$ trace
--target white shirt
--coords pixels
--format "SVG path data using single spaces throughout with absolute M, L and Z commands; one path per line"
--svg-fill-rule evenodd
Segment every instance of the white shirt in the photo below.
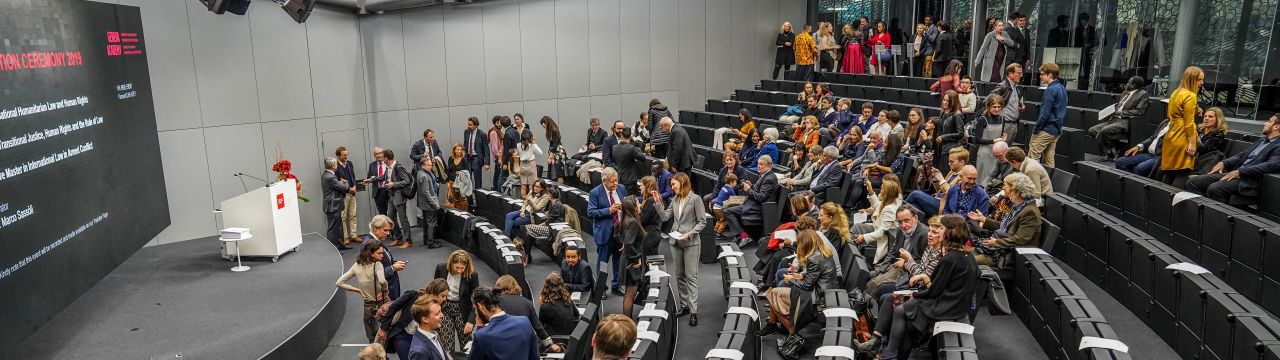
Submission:
M 451 273 L 447 275 L 446 280 L 449 290 L 447 296 L 447 300 L 454 301 L 460 301 L 460 285 L 461 277 L 457 275 Z
M 1146 151 L 1153 154 L 1155 153 L 1155 149 L 1159 149 L 1159 144 L 1169 129 L 1168 125 L 1164 126 L 1166 127 L 1161 128 L 1157 135 L 1152 142 L 1150 148 L 1143 148 L 1141 143 L 1137 146 L 1142 150 Z

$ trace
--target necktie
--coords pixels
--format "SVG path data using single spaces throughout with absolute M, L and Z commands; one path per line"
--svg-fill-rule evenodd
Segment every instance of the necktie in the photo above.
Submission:
M 468 146 L 468 154 L 472 156 L 476 155 L 475 150 L 474 152 L 475 136 L 476 131 L 472 130 L 473 131 L 470 131 Z
M 610 191 L 606 188 L 605 190 L 608 192 L 608 196 L 611 207 L 618 202 L 615 197 L 615 191 Z M 612 218 L 614 224 L 620 223 L 620 211 L 613 213 Z
M 379 167 L 378 174 L 379 177 L 383 177 L 385 173 L 385 164 L 383 163 L 379 163 Z

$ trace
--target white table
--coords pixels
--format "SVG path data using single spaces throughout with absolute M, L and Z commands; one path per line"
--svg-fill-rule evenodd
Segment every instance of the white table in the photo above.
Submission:
M 223 242 L 228 242 L 236 244 L 236 256 L 237 266 L 231 268 L 231 271 L 236 272 L 242 272 L 250 270 L 250 267 L 243 265 L 241 261 L 239 247 L 238 242 L 241 241 L 250 239 L 253 237 L 251 233 L 243 238 L 236 239 L 232 239 L 220 237 L 219 240 Z

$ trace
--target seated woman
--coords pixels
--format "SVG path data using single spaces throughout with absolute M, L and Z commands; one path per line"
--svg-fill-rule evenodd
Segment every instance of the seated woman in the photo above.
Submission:
M 819 161 L 822 156 L 822 147 L 815 145 L 806 147 L 796 146 L 792 151 L 792 160 L 788 166 L 792 171 L 779 178 L 779 184 L 792 190 L 807 189 L 819 166 Z
M 867 342 L 854 341 L 858 352 L 872 356 L 880 352 L 880 360 L 898 360 L 899 351 L 911 337 L 912 332 L 918 333 L 930 328 L 934 322 L 956 320 L 966 316 L 971 305 L 979 275 L 978 266 L 973 255 L 964 251 L 964 244 L 971 239 L 967 223 L 960 215 L 944 215 L 941 220 L 944 230 L 944 244 L 943 255 L 937 266 L 930 274 L 913 276 L 907 283 L 912 286 L 922 286 L 924 290 L 905 295 L 907 301 L 895 306 L 880 306 L 876 330 Z
M 542 209 L 545 211 L 533 213 L 531 219 L 531 223 L 523 226 L 523 230 L 528 239 L 521 240 L 525 244 L 537 245 L 535 244 L 540 241 L 554 241 L 551 237 L 552 232 L 549 224 L 565 222 L 565 206 L 560 199 L 560 191 L 553 189 L 546 192 L 548 199 L 548 204 Z M 531 251 L 526 251 L 524 258 L 524 264 L 527 265 L 531 258 Z M 533 248 L 537 246 L 526 245 L 527 248 Z
M 762 276 L 761 291 L 778 285 L 777 271 L 782 268 L 791 260 L 789 259 L 794 253 L 795 238 L 780 238 L 771 236 L 770 240 L 753 269 L 758 274 Z M 796 219 L 803 219 L 807 217 L 816 221 L 810 225 L 799 220 L 782 224 L 773 232 L 789 230 L 797 233 L 804 230 L 813 230 L 817 228 L 816 219 L 807 215 L 813 207 L 810 196 L 798 195 L 793 195 L 788 202 L 792 213 Z
M 778 159 L 779 153 L 776 143 L 775 143 L 778 137 L 778 130 L 775 128 L 768 128 L 763 131 L 763 135 L 760 143 L 757 144 L 759 151 L 748 165 L 748 169 L 754 172 L 759 172 L 756 167 L 758 163 L 757 161 L 761 156 L 768 155 L 772 159 Z
M 532 185 L 532 190 L 522 198 L 522 205 L 519 210 L 510 212 L 506 214 L 504 226 L 504 233 L 509 237 L 515 237 L 514 230 L 520 227 L 531 223 L 532 214 L 543 211 L 551 199 L 546 190 L 546 186 L 543 181 L 534 181 Z
M 882 183 L 880 193 L 876 194 L 871 187 L 871 181 L 864 182 L 871 207 L 865 210 L 872 223 L 857 223 L 852 227 L 851 232 L 858 234 L 853 240 L 853 244 L 864 247 L 874 244 L 876 251 L 871 263 L 879 263 L 887 254 L 889 233 L 897 227 L 896 216 L 897 208 L 902 205 L 900 185 L 897 181 L 889 180 Z
M 743 108 L 738 111 L 738 116 L 743 125 L 739 128 L 735 129 L 731 128 L 719 128 L 714 131 L 713 144 L 713 149 L 724 149 L 724 144 L 726 139 L 735 139 L 739 141 L 744 141 L 752 130 L 756 129 L 757 123 L 747 109 Z
M 779 280 L 784 286 L 779 286 L 769 290 L 766 295 L 770 305 L 770 313 L 766 324 L 760 331 L 761 337 L 785 331 L 790 336 L 796 336 L 796 330 L 804 327 L 813 316 L 813 306 L 821 304 L 823 296 L 810 296 L 814 294 L 820 294 L 826 289 L 834 289 L 838 288 L 833 249 L 825 245 L 815 230 L 807 229 L 798 232 L 796 239 L 796 256 Z M 801 218 L 796 224 L 815 223 L 813 219 L 807 216 Z M 794 297 L 792 292 L 804 292 Z
M 813 116 L 806 116 L 802 119 L 802 123 L 796 127 L 793 133 L 790 137 L 796 144 L 797 148 L 802 147 L 806 148 L 810 146 L 817 146 L 820 138 L 819 131 L 820 127 L 818 119 Z
M 857 127 L 852 127 L 849 132 L 837 140 L 836 146 L 840 151 L 840 161 L 851 160 L 861 158 L 867 149 L 867 143 L 863 141 L 863 136 L 861 128 Z
M 996 266 L 997 260 L 1006 259 L 1014 247 L 1039 245 L 1042 220 L 1035 198 L 1038 197 L 1035 183 L 1025 174 L 1014 172 L 1004 178 L 1004 195 L 1011 205 L 1008 215 L 999 221 L 989 219 L 983 214 L 976 212 L 968 212 L 968 218 L 980 224 L 983 229 L 994 232 L 991 238 L 978 242 L 974 248 L 977 252 L 976 261 L 981 265 Z
M 1199 144 L 1197 148 L 1196 165 L 1197 173 L 1203 174 L 1209 172 L 1213 166 L 1225 158 L 1228 143 L 1226 135 L 1229 130 L 1226 119 L 1222 109 L 1218 107 L 1213 107 L 1204 112 L 1202 123 L 1199 129 Z
M 718 172 L 716 185 L 712 188 L 717 189 L 722 188 L 726 183 L 725 178 L 727 174 L 733 174 L 738 179 L 743 179 L 747 170 L 739 164 L 739 160 L 737 154 L 732 152 L 725 152 L 723 156 L 723 167 Z M 704 195 L 703 201 L 709 203 L 718 195 L 715 192 Z M 739 189 L 735 186 L 735 192 Z
M 763 136 L 758 128 L 748 133 L 748 140 L 741 144 L 741 148 L 737 150 L 738 156 L 738 164 L 755 164 L 758 158 L 760 149 L 763 144 Z M 726 154 L 732 151 L 730 146 L 726 146 Z
M 571 295 L 559 273 L 551 272 L 545 279 L 539 295 L 539 303 L 538 320 L 549 335 L 554 336 L 566 336 L 571 334 L 576 326 L 577 321 L 580 315 L 571 300 Z

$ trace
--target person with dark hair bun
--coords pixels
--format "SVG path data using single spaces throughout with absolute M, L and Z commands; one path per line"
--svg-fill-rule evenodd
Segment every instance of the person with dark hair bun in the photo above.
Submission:
M 535 333 L 530 319 L 524 316 L 511 315 L 504 312 L 501 305 L 503 294 L 494 288 L 486 287 L 478 287 L 472 294 L 472 303 L 477 316 L 478 323 L 468 360 L 522 359 L 535 360 L 540 359 L 539 339 Z

